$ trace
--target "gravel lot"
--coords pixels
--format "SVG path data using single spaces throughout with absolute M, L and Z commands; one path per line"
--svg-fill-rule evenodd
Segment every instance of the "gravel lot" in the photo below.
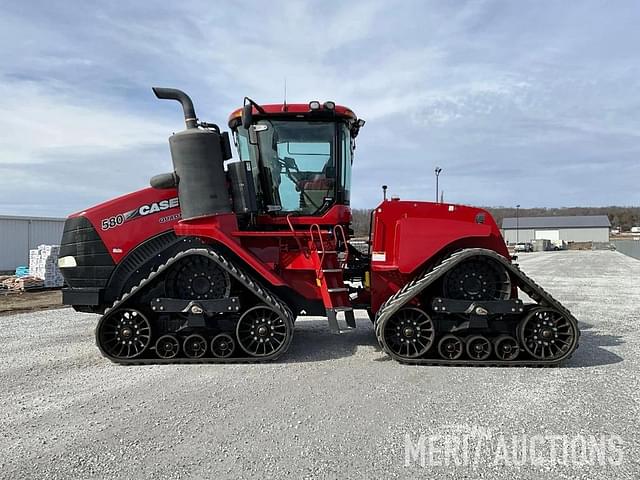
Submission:
M 0 477 L 10 478 L 437 478 L 640 478 L 639 404 L 640 340 L 638 329 L 640 262 L 614 251 L 522 254 L 521 267 L 570 308 L 581 322 L 581 346 L 563 368 L 541 369 L 412 367 L 395 364 L 379 352 L 369 321 L 360 315 L 357 331 L 337 337 L 330 334 L 324 320 L 300 319 L 291 349 L 280 363 L 261 365 L 221 365 L 118 367 L 101 358 L 93 342 L 93 329 L 98 317 L 61 309 L 0 317 L 0 404 Z M 501 437 L 510 450 L 514 438 L 531 441 L 531 435 L 560 435 L 562 440 L 614 434 L 623 447 L 607 446 L 606 456 L 591 461 L 584 455 L 564 461 L 551 456 L 549 445 L 538 448 L 540 463 L 511 464 L 509 457 L 498 457 Z M 439 455 L 436 447 L 470 432 L 474 446 L 469 458 Z M 423 467 L 411 454 L 406 466 L 406 435 L 414 448 L 422 434 L 429 451 Z M 488 443 L 477 443 L 483 434 Z

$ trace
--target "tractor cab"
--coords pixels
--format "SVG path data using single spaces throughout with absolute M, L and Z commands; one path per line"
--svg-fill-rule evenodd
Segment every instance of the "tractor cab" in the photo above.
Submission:
M 256 202 L 257 213 L 275 217 L 320 217 L 336 206 L 348 206 L 350 201 L 351 169 L 356 136 L 364 121 L 358 120 L 354 112 L 347 108 L 331 102 L 320 103 L 260 105 L 245 97 L 245 106 L 233 112 L 229 119 L 229 124 L 240 159 L 252 173 Z

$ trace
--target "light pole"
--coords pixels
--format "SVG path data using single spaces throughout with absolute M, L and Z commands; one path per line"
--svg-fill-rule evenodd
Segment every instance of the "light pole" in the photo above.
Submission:
M 435 202 L 438 203 L 439 183 L 439 174 L 440 174 L 442 170 L 440 167 L 436 167 L 435 170 L 436 183 L 435 196 Z
M 517 204 L 516 207 L 516 246 L 519 242 L 519 212 L 520 204 Z

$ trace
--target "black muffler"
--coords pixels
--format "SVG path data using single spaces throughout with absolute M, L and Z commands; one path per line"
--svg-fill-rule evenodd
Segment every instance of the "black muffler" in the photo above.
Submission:
M 153 87 L 156 98 L 175 100 L 181 103 L 183 109 L 186 129 L 170 136 L 169 140 L 174 173 L 157 175 L 151 179 L 151 186 L 155 188 L 169 188 L 177 186 L 182 218 L 185 220 L 232 212 L 223 161 L 231 157 L 228 135 L 221 133 L 218 127 L 212 124 L 204 124 L 207 128 L 200 128 L 192 102 L 187 94 L 177 89 Z

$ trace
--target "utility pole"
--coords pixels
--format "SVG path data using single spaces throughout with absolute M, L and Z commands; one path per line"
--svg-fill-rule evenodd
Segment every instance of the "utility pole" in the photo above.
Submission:
M 435 195 L 435 202 L 438 203 L 439 189 L 439 174 L 440 174 L 442 170 L 440 167 L 436 166 L 435 171 L 436 184 Z
M 516 246 L 519 242 L 519 212 L 520 204 L 517 204 L 516 207 Z

